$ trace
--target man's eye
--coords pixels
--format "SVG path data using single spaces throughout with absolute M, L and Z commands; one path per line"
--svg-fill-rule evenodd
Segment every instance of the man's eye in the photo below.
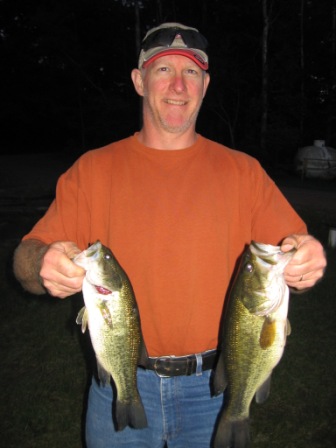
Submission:
M 185 75 L 192 76 L 194 77 L 198 75 L 198 73 L 197 69 L 191 68 L 186 68 L 184 71 Z

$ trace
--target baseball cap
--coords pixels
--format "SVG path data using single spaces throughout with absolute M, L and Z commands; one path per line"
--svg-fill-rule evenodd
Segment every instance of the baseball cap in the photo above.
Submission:
M 176 55 L 182 55 L 188 57 L 204 70 L 208 70 L 208 60 L 207 49 L 208 43 L 205 37 L 195 28 L 189 27 L 179 23 L 170 22 L 164 23 L 148 31 L 141 44 L 138 67 L 145 68 L 152 62 L 162 56 L 171 54 Z

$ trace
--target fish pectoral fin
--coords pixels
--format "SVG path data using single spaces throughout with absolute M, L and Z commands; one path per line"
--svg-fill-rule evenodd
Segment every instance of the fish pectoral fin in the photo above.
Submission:
M 88 326 L 88 313 L 86 307 L 84 306 L 79 312 L 77 316 L 76 321 L 77 324 L 81 325 L 81 330 L 83 334 L 86 330 Z
M 290 321 L 287 318 L 286 325 L 286 336 L 289 336 L 290 335 L 292 330 L 291 327 Z
M 227 382 L 224 365 L 224 357 L 222 352 L 221 352 L 216 366 L 213 381 L 212 395 L 216 396 L 220 394 L 223 393 L 227 386 Z
M 265 319 L 261 330 L 259 342 L 262 349 L 266 349 L 272 346 L 273 343 L 275 339 L 277 321 L 273 320 L 268 317 L 265 318 Z
M 112 317 L 110 310 L 107 305 L 108 304 L 103 301 L 102 301 L 99 306 L 99 309 L 103 318 L 105 322 L 111 329 L 113 328 L 113 324 Z
M 264 403 L 267 399 L 270 393 L 271 379 L 271 374 L 261 386 L 260 386 L 255 395 L 255 399 L 256 403 L 260 404 Z
M 98 359 L 97 360 L 97 365 L 98 377 L 101 384 L 104 385 L 109 384 L 111 375 L 103 368 Z

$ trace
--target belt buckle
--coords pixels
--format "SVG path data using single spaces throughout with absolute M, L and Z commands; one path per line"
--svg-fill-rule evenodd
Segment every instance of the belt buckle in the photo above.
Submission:
M 156 374 L 161 378 L 167 378 L 171 376 L 171 375 L 164 374 L 159 372 L 160 366 L 157 364 L 161 362 L 169 361 L 174 357 L 170 356 L 162 356 L 164 357 L 159 357 L 155 360 L 153 368 Z

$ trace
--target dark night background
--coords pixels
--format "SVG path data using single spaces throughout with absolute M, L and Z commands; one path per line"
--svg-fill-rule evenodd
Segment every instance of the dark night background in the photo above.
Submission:
M 178 21 L 198 28 L 209 40 L 211 84 L 200 115 L 198 131 L 210 138 L 253 155 L 266 165 L 290 164 L 299 146 L 311 145 L 314 139 L 324 139 L 328 146 L 336 147 L 335 21 L 336 0 L 295 0 L 288 2 L 280 0 L 156 0 L 0 0 L 1 82 L 0 150 L 2 154 L 43 153 L 64 153 L 78 155 L 87 150 L 127 136 L 139 129 L 139 101 L 131 83 L 130 70 L 136 66 L 139 41 L 149 28 L 164 21 Z M 263 136 L 261 130 L 263 73 L 262 68 L 262 47 L 264 26 L 263 7 L 266 3 L 269 23 L 267 67 L 268 71 L 267 129 Z
M 12 274 L 12 258 L 14 249 L 37 220 L 43 215 L 54 195 L 57 177 L 83 152 L 128 136 L 140 128 L 140 101 L 133 89 L 129 72 L 136 66 L 140 41 L 148 29 L 165 21 L 178 21 L 198 28 L 209 40 L 210 69 L 211 81 L 198 122 L 198 131 L 207 137 L 255 156 L 270 173 L 293 206 L 308 224 L 309 231 L 323 243 L 328 257 L 328 267 L 323 281 L 310 291 L 291 300 L 290 319 L 293 330 L 281 363 L 274 373 L 270 400 L 262 406 L 254 406 L 251 418 L 255 447 L 335 448 L 336 391 L 335 330 L 336 251 L 329 242 L 330 231 L 336 230 L 336 180 L 305 179 L 293 171 L 295 155 L 299 147 L 312 145 L 314 140 L 325 140 L 327 146 L 336 148 L 336 0 L 0 0 L 0 264 L 0 390 L 0 433 L 6 448 L 78 448 L 82 445 L 84 407 L 83 396 L 92 373 L 87 364 L 89 353 L 75 318 L 82 305 L 82 297 L 61 301 L 46 296 L 36 297 L 24 292 Z M 268 29 L 266 65 L 262 63 L 266 31 Z

